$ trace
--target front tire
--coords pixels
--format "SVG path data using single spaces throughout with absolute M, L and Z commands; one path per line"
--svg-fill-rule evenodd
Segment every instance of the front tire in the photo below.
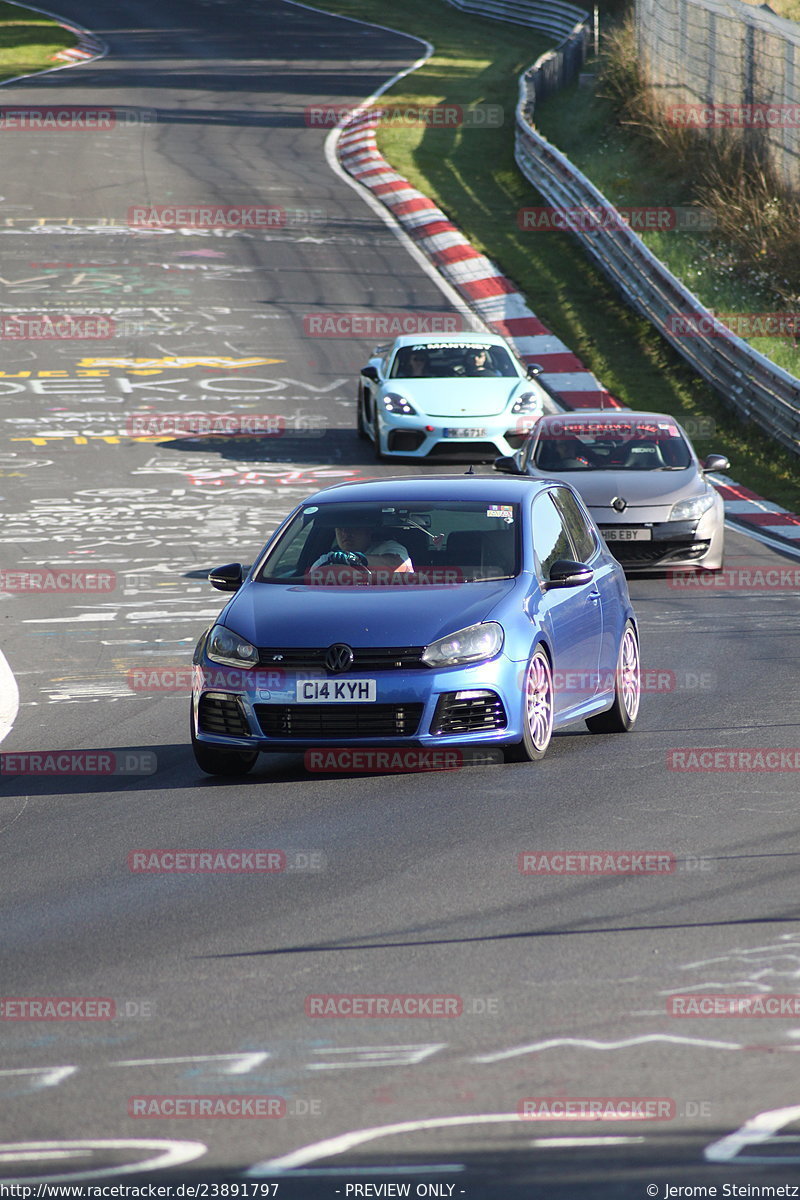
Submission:
M 374 442 L 373 447 L 376 460 L 380 462 L 386 461 L 386 455 L 382 452 L 380 439 L 381 435 L 379 418 L 376 411 L 374 418 L 373 428 L 374 430 Z
M 620 645 L 615 676 L 615 697 L 613 705 L 609 710 L 586 719 L 587 728 L 593 733 L 621 733 L 629 731 L 635 723 L 639 709 L 641 690 L 639 647 L 638 638 L 633 623 L 629 620 L 626 624 Z
M 359 395 L 357 401 L 357 434 L 359 438 L 364 441 L 370 441 L 369 435 L 364 418 L 364 399 L 362 390 L 359 388 Z
M 195 733 L 193 712 L 191 718 L 191 736 L 193 753 L 198 767 L 207 774 L 215 776 L 243 776 L 252 769 L 258 757 L 258 751 L 227 750 L 198 741 Z
M 555 698 L 551 664 L 544 647 L 539 646 L 534 652 L 526 669 L 523 690 L 523 737 L 521 742 L 505 748 L 508 761 L 539 761 L 544 757 L 552 736 Z

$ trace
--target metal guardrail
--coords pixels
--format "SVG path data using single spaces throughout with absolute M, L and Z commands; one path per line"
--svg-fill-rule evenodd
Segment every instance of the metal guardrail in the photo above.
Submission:
M 543 4 L 537 0 L 447 0 L 456 9 L 536 28 L 563 37 L 561 44 L 540 57 L 520 79 L 520 98 L 516 113 L 516 163 L 528 180 L 555 208 L 598 214 L 594 225 L 584 219 L 572 231 L 589 255 L 637 311 L 644 316 L 695 370 L 745 419 L 751 420 L 795 453 L 800 455 L 800 381 L 727 329 L 647 248 L 612 205 L 574 165 L 533 128 L 534 103 L 576 78 L 586 56 L 590 34 L 588 13 L 558 0 Z
M 476 16 L 483 16 L 533 28 L 560 38 L 567 38 L 578 25 L 588 21 L 589 15 L 586 11 L 563 0 L 447 0 L 453 7 Z
M 800 381 L 730 332 L 648 249 L 639 236 L 627 227 L 622 216 L 580 171 L 532 127 L 528 115 L 532 102 L 523 76 L 517 116 L 515 160 L 527 178 L 554 207 L 579 212 L 581 228 L 571 230 L 595 262 L 624 295 L 630 304 L 653 324 L 667 341 L 745 418 L 754 421 L 794 452 L 800 454 Z

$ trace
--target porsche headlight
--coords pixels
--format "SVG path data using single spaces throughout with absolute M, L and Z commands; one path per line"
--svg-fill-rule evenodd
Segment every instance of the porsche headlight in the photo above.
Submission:
M 514 414 L 535 412 L 541 410 L 541 400 L 540 396 L 532 392 L 526 392 L 520 395 L 512 407 L 511 412 Z
M 473 625 L 438 640 L 428 646 L 422 655 L 422 660 L 426 665 L 434 667 L 466 664 L 491 658 L 499 652 L 503 646 L 504 636 L 502 627 L 497 622 L 486 622 Z
M 387 412 L 405 415 L 416 415 L 416 410 L 404 396 L 396 393 L 388 393 L 382 397 L 383 405 Z
M 712 492 L 707 493 L 696 497 L 677 502 L 672 508 L 669 519 L 671 521 L 685 521 L 698 519 L 714 505 L 714 496 Z
M 206 654 L 213 661 L 221 664 L 248 669 L 258 665 L 259 656 L 258 651 L 254 646 L 222 625 L 217 625 L 211 630 L 206 647 Z

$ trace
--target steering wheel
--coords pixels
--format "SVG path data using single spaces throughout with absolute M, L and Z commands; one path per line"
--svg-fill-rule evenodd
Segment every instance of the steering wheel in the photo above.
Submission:
M 366 556 L 356 551 L 346 551 L 338 549 L 330 551 L 323 561 L 312 569 L 312 573 L 322 572 L 327 568 L 347 568 L 353 571 L 358 571 L 364 574 L 366 583 L 372 580 L 372 572 L 367 562 Z

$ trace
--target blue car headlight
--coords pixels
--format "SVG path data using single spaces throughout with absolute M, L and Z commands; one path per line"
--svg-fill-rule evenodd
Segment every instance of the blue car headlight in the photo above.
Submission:
M 703 495 L 677 502 L 672 508 L 669 519 L 671 521 L 685 521 L 698 519 L 714 505 L 714 494 L 709 492 Z
M 491 658 L 502 649 L 504 638 L 502 626 L 495 622 L 486 622 L 473 625 L 431 643 L 422 654 L 422 660 L 427 666 L 435 667 L 467 664 Z
M 541 410 L 541 397 L 535 393 L 531 392 L 526 392 L 518 397 L 511 410 L 512 414 L 527 413 L 535 412 Z
M 410 402 L 402 395 L 395 393 L 388 393 L 382 397 L 382 402 L 386 411 L 394 414 L 409 415 L 416 415 L 416 410 Z
M 257 649 L 250 643 L 222 625 L 216 625 L 212 630 L 206 645 L 206 654 L 212 661 L 225 665 L 248 669 L 258 665 L 259 657 Z

